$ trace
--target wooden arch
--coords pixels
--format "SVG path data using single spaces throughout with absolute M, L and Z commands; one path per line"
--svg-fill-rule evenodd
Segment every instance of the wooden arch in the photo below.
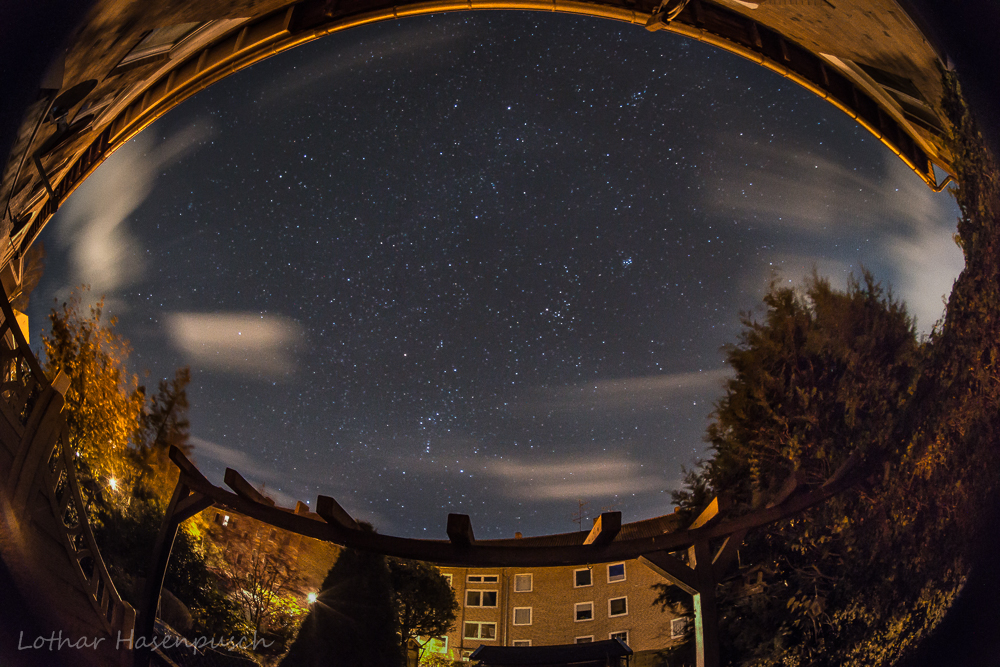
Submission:
M 621 512 L 602 512 L 590 531 L 512 540 L 476 540 L 469 515 L 448 514 L 447 539 L 433 540 L 397 537 L 364 530 L 332 497 L 318 496 L 315 516 L 279 507 L 256 491 L 237 471 L 227 468 L 225 474 L 226 489 L 213 484 L 174 446 L 169 455 L 181 472 L 155 545 L 137 624 L 137 636 L 151 638 L 160 594 L 173 542 L 180 524 L 208 507 L 226 508 L 283 530 L 353 549 L 444 565 L 475 567 L 543 567 L 590 564 L 637 559 L 694 596 L 697 667 L 719 667 L 715 587 L 723 572 L 731 565 L 747 531 L 787 518 L 823 502 L 857 482 L 858 454 L 854 452 L 828 480 L 816 487 L 803 490 L 800 476 L 793 474 L 769 504 L 739 518 L 722 520 L 720 499 L 714 499 L 686 529 L 665 528 L 651 534 L 643 522 L 621 524 Z M 147 667 L 149 656 L 140 651 L 136 657 L 136 667 Z M 683 550 L 688 552 L 687 563 L 671 554 Z

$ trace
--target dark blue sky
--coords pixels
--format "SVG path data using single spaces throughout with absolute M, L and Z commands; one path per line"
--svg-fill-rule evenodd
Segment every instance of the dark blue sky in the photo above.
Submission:
M 84 282 L 103 295 L 135 349 L 134 368 L 151 371 L 147 386 L 184 364 L 192 366 L 191 419 L 196 461 L 217 482 L 228 464 L 286 504 L 327 493 L 386 533 L 442 537 L 447 512 L 469 513 L 483 538 L 569 530 L 578 499 L 588 501 L 591 516 L 612 505 L 629 521 L 669 512 L 681 469 L 703 453 L 702 433 L 726 375 L 721 346 L 737 339 L 739 312 L 756 306 L 774 272 L 797 283 L 814 265 L 839 285 L 863 263 L 907 301 L 927 332 L 963 262 L 952 240 L 957 211 L 949 195 L 935 195 L 886 148 L 834 107 L 754 64 L 679 37 L 606 21 L 540 13 L 470 13 L 426 17 L 358 28 L 275 57 L 196 95 L 120 150 L 66 203 L 43 234 L 50 267 L 31 304 L 36 331 L 53 301 Z

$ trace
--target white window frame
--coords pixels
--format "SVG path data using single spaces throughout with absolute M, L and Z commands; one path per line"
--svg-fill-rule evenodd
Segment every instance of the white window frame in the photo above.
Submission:
M 533 591 L 533 573 L 520 573 L 514 575 L 514 593 L 525 593 Z M 525 590 L 518 590 L 517 585 L 518 578 L 522 578 L 527 576 L 528 584 L 528 588 Z
M 494 584 L 499 583 L 499 575 L 471 574 L 467 576 L 467 583 Z
M 682 639 L 688 628 L 689 627 L 690 617 L 684 616 L 671 619 L 671 639 Z M 680 632 L 676 628 L 676 626 L 679 622 L 682 623 Z
M 463 628 L 463 638 L 482 641 L 497 641 L 496 622 L 470 621 L 465 621 Z M 482 626 L 493 626 L 493 638 L 486 638 L 482 637 Z M 477 626 L 478 636 L 468 636 L 466 633 L 469 625 L 473 625 Z
M 614 563 L 608 564 L 607 569 L 607 581 L 610 585 L 610 583 L 617 583 L 622 582 L 627 580 L 627 572 L 624 561 L 619 563 Z M 612 579 L 611 572 L 611 567 L 615 566 L 620 565 L 622 566 L 622 575 L 620 579 Z
M 575 622 L 589 622 L 594 620 L 594 606 L 593 601 L 588 601 L 586 602 L 575 603 L 574 608 L 574 618 Z M 583 619 L 579 618 L 579 612 L 581 608 L 588 605 L 589 605 L 590 613 L 590 618 L 585 618 Z
M 512 646 L 517 647 L 528 647 L 532 646 L 531 639 L 516 639 L 512 641 Z
M 619 596 L 621 597 L 611 598 L 608 601 L 608 614 L 609 618 L 616 618 L 623 617 L 628 615 L 628 609 L 627 596 Z M 612 614 L 612 602 L 619 600 L 625 600 L 625 612 L 618 614 Z
M 579 588 L 593 586 L 593 574 L 591 568 L 578 568 L 573 571 L 573 588 Z M 590 583 L 586 584 L 577 584 L 577 573 L 583 571 L 588 572 Z
M 449 587 L 453 587 L 453 575 L 450 573 L 442 573 L 442 577 L 443 577 L 447 580 Z
M 533 612 L 532 607 L 514 607 L 513 612 L 512 620 L 512 624 L 516 626 L 528 626 L 532 625 L 533 616 Z M 528 623 L 521 623 L 517 622 L 517 612 L 521 610 L 527 610 L 528 616 Z
M 624 634 L 625 638 L 623 640 L 628 646 L 628 638 L 629 630 L 623 630 L 621 631 L 609 632 L 609 640 L 614 639 L 616 635 L 620 635 Z
M 590 635 L 586 636 L 580 636 L 575 638 L 575 644 L 589 643 L 593 643 L 594 639 L 594 635 Z
M 497 590 L 489 590 L 467 589 L 465 592 L 465 607 L 470 608 L 488 608 L 493 609 L 498 607 L 499 595 Z M 490 605 L 483 604 L 484 597 L 483 593 L 491 593 L 496 597 L 494 597 L 496 604 Z M 479 595 L 480 604 L 469 604 L 469 593 L 478 593 Z

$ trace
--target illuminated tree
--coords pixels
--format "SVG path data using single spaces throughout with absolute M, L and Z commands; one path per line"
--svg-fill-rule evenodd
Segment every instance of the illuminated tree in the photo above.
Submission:
M 289 625 L 303 612 L 295 600 L 302 595 L 303 580 L 288 553 L 285 535 L 265 525 L 242 529 L 212 527 L 216 537 L 216 543 L 224 545 L 219 564 L 219 568 L 231 598 L 242 608 L 249 628 L 256 633 L 272 633 L 284 644 L 290 631 Z
M 130 485 L 136 474 L 129 446 L 139 430 L 145 397 L 136 375 L 127 371 L 126 364 L 131 349 L 128 342 L 115 331 L 115 319 L 103 320 L 103 298 L 84 312 L 79 291 L 74 293 L 60 310 L 53 309 L 50 314 L 51 332 L 42 334 L 44 353 L 43 369 L 51 379 L 61 370 L 69 376 L 71 381 L 65 397 L 64 413 L 69 426 L 70 447 L 77 456 L 86 488 L 99 495 L 106 486 Z
M 169 458 L 169 450 L 173 445 L 187 455 L 191 454 L 193 448 L 189 443 L 188 399 L 186 393 L 186 387 L 190 381 L 190 371 L 187 366 L 176 370 L 174 380 L 160 380 L 158 394 L 151 397 L 142 415 L 139 432 L 135 444 L 135 458 L 140 474 L 136 490 L 137 494 L 154 498 L 164 509 L 169 499 L 177 479 L 178 471 Z

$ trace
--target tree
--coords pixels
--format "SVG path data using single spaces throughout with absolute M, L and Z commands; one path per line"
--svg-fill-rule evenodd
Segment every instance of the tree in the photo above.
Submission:
M 174 380 L 162 379 L 159 384 L 158 393 L 151 397 L 141 416 L 140 427 L 135 444 L 135 460 L 140 473 L 135 494 L 152 497 L 165 508 L 176 483 L 178 471 L 169 458 L 170 447 L 176 447 L 189 456 L 194 448 L 189 443 L 189 422 L 187 418 L 188 404 L 186 388 L 190 381 L 190 371 L 187 366 L 176 370 Z
M 296 616 L 298 611 L 294 599 L 301 594 L 302 579 L 292 561 L 285 556 L 278 532 L 265 525 L 243 531 L 222 529 L 222 534 L 218 536 L 217 542 L 226 544 L 221 560 L 221 573 L 226 582 L 232 598 L 242 609 L 251 630 L 259 634 L 267 631 L 282 635 L 290 620 L 289 616 Z
M 326 576 L 317 599 L 306 617 L 292 646 L 280 663 L 282 667 L 385 667 L 399 664 L 400 648 L 397 616 L 394 606 L 389 570 L 384 556 L 345 549 Z
M 765 313 L 761 322 L 745 315 L 738 343 L 727 350 L 727 360 L 736 373 L 716 407 L 707 435 L 713 456 L 685 476 L 685 488 L 673 496 L 684 511 L 691 512 L 713 495 L 727 495 L 733 502 L 732 513 L 749 512 L 773 495 L 793 472 L 807 483 L 824 482 L 854 450 L 868 462 L 898 459 L 906 444 L 898 435 L 916 385 L 925 354 L 904 307 L 866 272 L 861 281 L 852 279 L 842 293 L 814 274 L 801 292 L 773 284 L 764 299 Z M 859 499 L 848 494 L 804 514 L 750 534 L 740 551 L 745 575 L 722 582 L 719 590 L 724 659 L 747 665 L 793 663 L 836 664 L 827 643 L 836 615 L 868 593 L 863 589 L 886 571 L 870 564 L 867 546 L 874 522 Z M 668 608 L 682 603 L 675 591 L 661 588 L 660 605 Z M 840 639 L 848 634 L 846 625 L 839 627 Z M 756 577 L 753 587 L 743 578 Z
M 145 398 L 136 375 L 127 370 L 126 364 L 130 351 L 130 344 L 115 331 L 115 319 L 103 320 L 103 299 L 89 307 L 89 316 L 83 312 L 80 292 L 75 292 L 60 310 L 53 309 L 50 314 L 51 332 L 42 334 L 44 353 L 43 370 L 51 380 L 60 370 L 67 374 L 71 381 L 65 396 L 64 414 L 69 426 L 69 445 L 76 454 L 82 476 L 81 483 L 91 496 L 100 499 L 105 488 L 127 484 L 129 489 L 136 474 L 129 447 L 138 431 Z
M 459 606 L 448 580 L 434 567 L 424 562 L 394 558 L 389 558 L 388 563 L 396 610 L 399 620 L 400 643 L 403 654 L 403 663 L 405 667 L 407 649 L 412 639 L 417 643 L 422 658 L 424 648 L 429 640 L 446 634 L 456 619 Z M 419 643 L 419 637 L 426 637 L 423 643 Z
M 744 315 L 739 343 L 728 350 L 727 360 L 736 372 L 716 410 L 707 437 L 714 454 L 703 471 L 711 488 L 726 491 L 748 508 L 777 490 L 789 474 L 798 471 L 808 483 L 826 480 L 851 452 L 858 450 L 866 454 L 884 453 L 898 445 L 893 439 L 895 424 L 913 391 L 921 359 L 913 322 L 902 305 L 866 271 L 861 282 L 852 277 L 846 292 L 835 291 L 826 280 L 814 274 L 801 295 L 791 288 L 773 286 L 763 300 L 767 310 L 763 323 Z

